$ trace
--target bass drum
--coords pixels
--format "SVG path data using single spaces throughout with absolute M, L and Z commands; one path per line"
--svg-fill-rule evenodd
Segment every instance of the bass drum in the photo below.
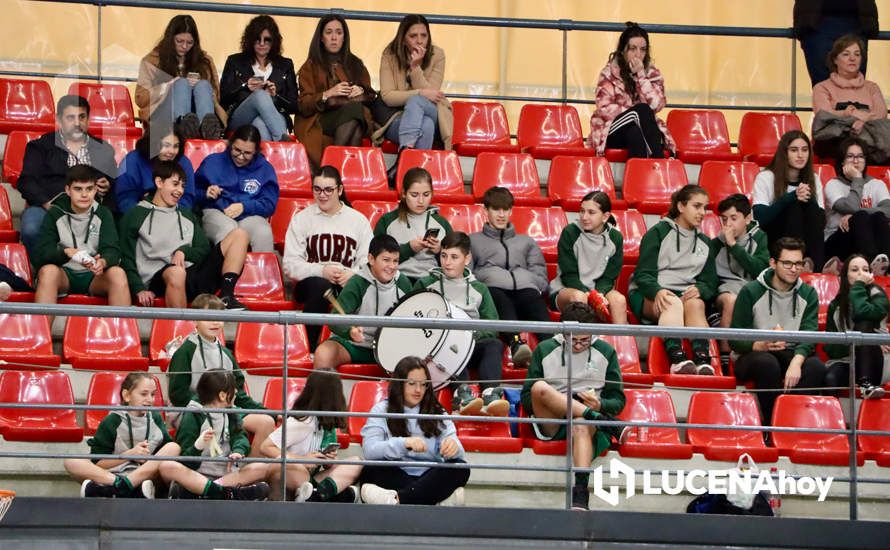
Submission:
M 443 387 L 466 367 L 474 350 L 475 343 L 472 330 L 450 330 L 438 328 L 406 328 L 382 327 L 378 333 L 375 345 L 375 356 L 379 364 L 390 374 L 394 372 L 396 364 L 406 356 L 416 356 L 427 360 L 433 388 L 438 389 Z M 438 293 L 428 290 L 418 290 L 405 296 L 388 312 L 386 316 L 417 318 L 443 318 L 466 319 L 470 318 L 464 311 L 450 303 Z

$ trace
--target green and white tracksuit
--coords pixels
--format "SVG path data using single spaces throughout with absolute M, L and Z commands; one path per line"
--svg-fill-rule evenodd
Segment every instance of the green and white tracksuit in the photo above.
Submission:
M 238 415 L 218 412 L 213 412 L 217 409 L 204 407 L 193 401 L 188 405 L 196 411 L 184 413 L 176 434 L 176 440 L 181 448 L 181 456 L 226 457 L 233 453 L 238 453 L 244 456 L 248 456 L 250 449 L 250 444 L 246 433 L 243 429 Z M 224 462 L 211 462 L 185 462 L 185 464 L 212 479 L 216 479 L 226 474 L 228 464 Z M 216 446 L 210 442 L 206 443 L 203 450 L 196 449 L 195 442 L 207 428 L 213 429 Z
M 610 224 L 606 224 L 601 233 L 585 232 L 577 222 L 568 225 L 562 231 L 558 244 L 558 269 L 556 277 L 550 282 L 551 293 L 555 294 L 565 287 L 587 292 L 593 289 L 604 295 L 613 289 L 623 264 L 623 238 L 619 230 Z
M 161 447 L 172 440 L 162 417 L 158 412 L 145 413 L 141 416 L 124 411 L 111 411 L 100 423 L 94 436 L 87 441 L 92 454 L 121 454 L 132 449 L 143 441 L 148 441 L 148 451 L 153 454 Z M 108 470 L 113 473 L 124 474 L 137 468 L 141 465 L 133 461 L 126 461 Z
M 465 268 L 461 278 L 447 278 L 440 268 L 433 268 L 428 275 L 418 281 L 413 288 L 433 290 L 441 295 L 452 304 L 465 312 L 471 319 L 498 320 L 498 313 L 490 293 L 486 285 L 476 279 L 469 268 Z M 496 338 L 497 334 L 493 331 L 474 331 L 474 341 Z
M 711 258 L 714 263 L 719 282 L 718 293 L 727 293 L 737 294 L 745 284 L 751 281 L 765 269 L 769 266 L 769 258 L 768 241 L 766 233 L 760 229 L 757 221 L 753 221 L 746 227 L 746 233 L 739 236 L 733 246 L 728 245 L 723 234 L 718 234 L 716 238 L 711 239 L 710 248 Z
M 413 279 L 417 279 L 428 274 L 431 269 L 438 266 L 437 255 L 425 247 L 416 253 L 410 246 L 409 241 L 416 238 L 423 238 L 428 229 L 439 228 L 437 239 L 441 241 L 444 237 L 453 231 L 448 221 L 439 214 L 438 207 L 430 206 L 425 212 L 418 214 L 408 212 L 404 221 L 400 219 L 398 209 L 387 213 L 378 220 L 374 230 L 375 236 L 385 234 L 393 236 L 400 245 L 399 272 Z
M 875 284 L 867 285 L 859 280 L 850 287 L 849 298 L 850 316 L 842 323 L 838 296 L 830 304 L 828 310 L 826 331 L 831 332 L 841 332 L 841 325 L 847 330 L 857 330 L 854 326 L 861 322 L 868 322 L 874 325 L 876 332 L 887 332 L 887 316 L 890 311 L 890 303 L 886 294 L 881 287 Z M 838 361 L 849 362 L 850 358 L 850 346 L 842 344 L 826 344 L 824 348 L 826 353 L 831 360 L 827 364 L 831 364 Z

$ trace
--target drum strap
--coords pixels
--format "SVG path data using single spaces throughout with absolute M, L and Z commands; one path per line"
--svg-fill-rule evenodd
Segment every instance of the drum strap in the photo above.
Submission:
M 445 277 L 444 272 L 438 280 L 439 282 L 440 292 L 439 292 L 442 297 L 447 299 L 444 287 L 444 281 Z M 470 282 L 466 280 L 465 293 L 465 303 L 468 307 L 470 304 L 470 299 L 469 301 L 470 293 Z

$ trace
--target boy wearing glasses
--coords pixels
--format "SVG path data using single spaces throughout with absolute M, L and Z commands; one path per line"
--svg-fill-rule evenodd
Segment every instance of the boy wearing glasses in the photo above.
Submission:
M 568 361 L 571 356 L 572 417 L 576 419 L 593 420 L 611 420 L 625 407 L 625 401 L 620 368 L 615 350 L 609 343 L 588 334 L 556 334 L 552 338 L 542 341 L 533 352 L 526 380 L 521 391 L 521 400 L 524 411 L 531 417 L 545 419 L 566 419 L 569 375 Z M 576 467 L 590 468 L 594 458 L 609 448 L 613 437 L 621 433 L 618 428 L 576 424 L 573 427 L 573 462 Z M 599 322 L 594 310 L 587 303 L 571 302 L 562 312 L 562 321 L 590 324 Z M 575 483 L 572 490 L 572 509 L 587 510 L 589 506 L 588 473 L 580 472 L 575 474 Z M 532 427 L 537 438 L 548 441 L 566 440 L 566 425 L 534 423 Z
M 771 247 L 770 267 L 741 289 L 736 300 L 731 324 L 731 328 L 798 331 L 818 331 L 818 297 L 815 289 L 799 280 L 804 266 L 804 242 L 796 238 L 784 237 L 777 240 Z M 737 380 L 742 384 L 752 381 L 758 390 L 776 390 L 757 392 L 764 425 L 771 423 L 773 407 L 780 390 L 789 391 L 796 387 L 815 388 L 824 386 L 826 367 L 814 353 L 815 344 L 778 341 L 730 341 Z
M 240 228 L 232 231 L 218 244 L 212 247 L 193 213 L 178 204 L 183 194 L 185 174 L 181 166 L 174 161 L 156 161 L 153 166 L 153 178 L 157 188 L 153 195 L 141 201 L 121 219 L 120 228 L 122 262 L 131 289 L 140 305 L 151 306 L 156 297 L 163 296 L 168 307 L 185 308 L 190 300 L 203 293 L 215 293 L 219 289 L 221 299 L 228 309 L 245 309 L 235 297 L 234 291 L 245 261 L 249 240 L 247 232 Z

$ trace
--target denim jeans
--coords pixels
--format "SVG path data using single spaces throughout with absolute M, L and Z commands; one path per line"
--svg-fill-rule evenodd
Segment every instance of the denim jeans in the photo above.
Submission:
M 172 110 L 172 117 L 174 121 L 186 114 L 194 112 L 199 120 L 203 120 L 204 116 L 215 113 L 213 89 L 209 81 L 201 79 L 192 88 L 186 78 L 179 78 L 173 85 L 164 103 L 171 102 Z M 192 112 L 192 102 L 193 98 L 195 107 Z
M 33 257 L 34 251 L 38 241 L 43 221 L 47 211 L 42 206 L 27 206 L 21 214 L 21 225 L 20 229 L 21 233 L 22 241 L 30 257 Z
M 390 140 L 396 142 L 400 145 L 420 149 L 431 149 L 432 147 L 437 127 L 438 113 L 436 104 L 420 95 L 415 95 L 408 100 L 402 113 L 395 118 L 385 132 L 385 137 Z
M 831 50 L 834 42 L 837 38 L 850 33 L 859 35 L 865 46 L 862 59 L 861 72 L 866 75 L 866 67 L 867 40 L 862 36 L 862 28 L 857 16 L 849 17 L 822 17 L 817 28 L 806 32 L 800 37 L 801 48 L 805 58 L 812 85 L 816 84 L 829 78 L 829 70 L 826 64 L 826 57 Z
M 278 111 L 271 96 L 263 89 L 257 89 L 232 112 L 229 123 L 229 127 L 234 129 L 244 125 L 250 124 L 257 128 L 263 141 L 278 140 L 287 133 L 287 125 L 285 119 Z

